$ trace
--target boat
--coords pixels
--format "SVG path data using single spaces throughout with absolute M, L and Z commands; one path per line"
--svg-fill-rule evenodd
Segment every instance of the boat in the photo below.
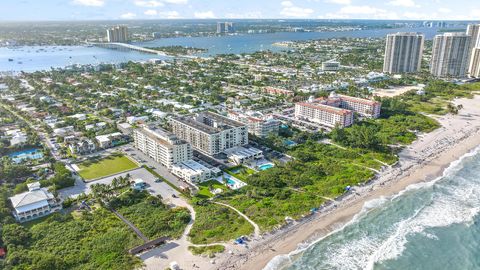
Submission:
M 14 60 L 11 58 L 9 58 L 8 61 L 11 62 Z

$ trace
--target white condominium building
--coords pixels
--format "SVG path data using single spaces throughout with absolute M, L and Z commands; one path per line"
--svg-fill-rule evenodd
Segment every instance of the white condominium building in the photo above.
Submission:
M 173 164 L 175 164 L 190 160 L 193 156 L 190 144 L 177 138 L 175 135 L 164 130 L 158 129 L 155 130 L 145 127 L 134 130 L 133 136 L 134 138 L 134 146 L 157 162 L 168 168 L 172 168 Z
M 466 35 L 471 36 L 470 50 L 474 49 L 472 48 L 480 47 L 480 24 L 469 24 L 467 27 Z
M 424 44 L 424 35 L 417 33 L 404 33 L 400 32 L 393 34 L 388 34 L 386 40 L 384 63 L 383 72 L 388 73 L 410 73 L 417 72 L 420 70 Z
M 332 128 L 336 126 L 342 127 L 347 127 L 353 124 L 353 112 L 349 110 L 342 109 L 340 108 L 322 104 L 319 102 L 301 102 L 295 104 L 295 117 L 298 119 L 313 122 L 325 126 Z
M 433 48 L 430 71 L 434 76 L 442 78 L 451 77 L 465 77 L 467 72 L 469 61 L 470 51 L 469 53 L 471 37 L 464 33 L 445 33 L 441 35 L 436 35 L 433 41 Z
M 128 28 L 125 26 L 116 26 L 109 29 L 107 29 L 107 38 L 108 42 L 114 43 L 116 42 L 120 43 L 124 43 L 128 42 Z
M 214 172 L 208 168 L 201 164 L 193 160 L 190 160 L 175 164 L 171 167 L 171 172 L 175 175 L 188 182 L 194 184 L 200 183 L 208 180 L 215 176 Z
M 267 137 L 270 134 L 278 134 L 280 123 L 281 122 L 277 120 L 270 116 L 265 116 L 258 112 L 249 112 L 243 113 L 238 111 L 230 110 L 228 112 L 228 117 L 236 121 L 241 122 L 247 125 L 249 133 L 261 138 Z
M 472 50 L 470 61 L 469 72 L 470 77 L 479 78 L 480 78 L 480 47 L 477 47 Z
M 336 94 L 332 92 L 329 99 L 339 99 L 340 103 L 339 107 L 346 109 L 351 110 L 365 117 L 376 118 L 380 117 L 381 103 L 376 101 L 360 98 L 348 96 L 344 95 Z
M 227 149 L 248 144 L 248 129 L 247 125 L 212 112 L 204 112 L 194 115 L 174 118 L 171 122 L 173 133 L 177 135 L 180 138 L 190 143 L 194 149 L 204 154 L 211 156 L 218 154 Z

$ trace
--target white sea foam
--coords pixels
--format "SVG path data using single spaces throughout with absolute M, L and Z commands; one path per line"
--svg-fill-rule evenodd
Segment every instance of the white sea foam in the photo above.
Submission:
M 348 239 L 348 243 L 327 245 L 322 253 L 327 255 L 322 257 L 322 264 L 332 269 L 373 269 L 374 264 L 387 260 L 396 258 L 402 254 L 408 241 L 407 236 L 415 234 L 420 234 L 432 239 L 436 239 L 435 235 L 425 231 L 427 228 L 442 227 L 460 223 L 468 225 L 472 224 L 474 219 L 480 212 L 480 207 L 476 207 L 480 202 L 480 192 L 475 188 L 479 185 L 469 179 L 463 179 L 457 175 L 456 179 L 458 183 L 436 184 L 442 179 L 453 176 L 464 167 L 463 161 L 467 158 L 479 154 L 480 146 L 465 155 L 458 160 L 451 163 L 441 176 L 429 182 L 410 185 L 400 193 L 391 197 L 383 197 L 366 202 L 361 211 L 349 222 L 337 230 L 313 242 L 306 247 L 302 247 L 288 254 L 275 257 L 264 269 L 267 270 L 282 269 L 291 264 L 294 256 L 314 246 L 329 237 L 362 220 L 373 209 L 388 207 L 388 202 L 394 201 L 402 196 L 418 190 L 431 191 L 434 198 L 428 203 L 401 220 L 389 225 L 385 225 L 385 231 L 377 235 L 366 235 L 358 234 L 352 239 Z

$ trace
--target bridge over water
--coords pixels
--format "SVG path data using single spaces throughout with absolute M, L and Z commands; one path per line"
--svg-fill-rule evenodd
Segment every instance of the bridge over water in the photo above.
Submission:
M 202 57 L 198 57 L 189 55 L 170 55 L 162 51 L 147 48 L 134 45 L 126 43 L 97 43 L 87 42 L 87 45 L 90 45 L 98 47 L 111 49 L 120 50 L 128 50 L 139 51 L 139 52 L 152 54 L 169 57 L 185 58 L 189 58 L 191 59 L 196 58 L 200 58 Z

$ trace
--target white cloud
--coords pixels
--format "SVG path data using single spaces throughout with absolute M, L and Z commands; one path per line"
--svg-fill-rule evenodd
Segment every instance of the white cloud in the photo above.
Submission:
M 162 2 L 153 0 L 149 1 L 138 0 L 133 3 L 136 5 L 142 7 L 151 7 L 149 8 L 156 7 L 160 7 L 165 5 Z
M 239 13 L 227 13 L 225 16 L 225 18 L 234 19 L 259 19 L 263 17 L 261 12 L 259 11 L 251 11 L 253 12 Z
M 194 12 L 194 17 L 200 19 L 209 19 L 216 18 L 216 17 L 213 11 L 206 11 L 202 12 Z
M 120 18 L 125 19 L 132 19 L 136 17 L 136 14 L 131 12 L 129 12 L 122 14 L 120 17 Z
M 150 16 L 154 16 L 158 14 L 157 10 L 151 9 L 147 10 L 143 13 L 146 15 Z
M 103 0 L 73 0 L 73 2 L 71 3 L 78 5 L 89 6 L 100 7 L 104 5 L 105 1 Z
M 349 5 L 351 4 L 351 0 L 326 0 L 323 2 L 328 3 L 336 4 L 345 5 Z
M 410 19 L 434 19 L 437 17 L 436 14 L 437 13 L 432 13 L 428 14 L 415 12 L 406 12 L 401 15 L 405 18 Z
M 188 0 L 164 0 L 165 3 L 176 4 L 187 4 L 188 2 Z
M 282 15 L 287 17 L 302 18 L 308 17 L 312 15 L 314 12 L 314 10 L 309 8 L 303 8 L 295 6 L 291 1 L 284 1 L 280 3 L 283 7 L 283 8 L 280 13 Z
M 134 3 L 136 5 L 142 7 L 151 7 L 149 8 L 156 7 L 161 7 L 165 5 L 166 4 L 187 4 L 188 2 L 188 0 L 135 0 Z
M 345 6 L 347 7 L 343 7 L 340 9 L 340 13 L 347 14 L 365 14 L 370 15 L 387 12 L 385 10 L 368 6 Z
M 440 8 L 439 7 L 438 12 L 443 13 L 449 13 L 452 11 L 450 9 L 446 8 Z
M 160 17 L 168 19 L 176 19 L 181 18 L 180 14 L 176 11 L 166 11 L 164 12 L 160 12 L 158 13 Z
M 338 12 L 328 13 L 322 16 L 319 16 L 319 18 L 334 19 L 344 19 L 348 18 L 363 19 L 398 19 L 399 16 L 394 12 L 388 11 L 387 10 L 369 6 L 363 5 L 365 6 L 354 6 L 351 5 L 342 7 Z
M 393 0 L 389 2 L 389 4 L 394 6 L 409 7 L 420 7 L 412 0 Z

